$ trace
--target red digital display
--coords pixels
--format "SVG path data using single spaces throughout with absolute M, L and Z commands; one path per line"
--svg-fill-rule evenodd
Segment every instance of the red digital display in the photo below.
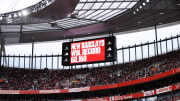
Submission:
M 70 60 L 70 64 L 83 63 L 97 61 L 104 61 L 105 59 L 105 39 L 99 39 L 95 40 L 86 41 L 71 43 L 71 51 Z

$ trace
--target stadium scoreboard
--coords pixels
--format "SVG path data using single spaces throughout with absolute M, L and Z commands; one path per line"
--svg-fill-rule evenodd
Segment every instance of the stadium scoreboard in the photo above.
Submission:
M 62 48 L 62 65 L 67 66 L 82 64 L 95 63 L 100 62 L 104 62 L 115 61 L 117 56 L 116 55 L 116 46 L 115 48 L 116 39 L 113 35 L 112 37 L 108 37 L 96 39 L 86 40 L 73 42 L 69 42 L 63 43 Z

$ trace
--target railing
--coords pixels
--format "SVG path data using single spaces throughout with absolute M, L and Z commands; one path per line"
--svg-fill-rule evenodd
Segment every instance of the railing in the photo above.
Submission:
M 179 41 L 180 35 L 178 35 L 176 36 L 157 41 L 138 44 L 132 45 L 134 46 L 123 47 L 119 49 L 117 49 L 117 61 L 113 62 L 108 62 L 89 64 L 82 65 L 68 66 L 62 66 L 61 64 L 61 60 L 62 56 L 60 55 L 42 55 L 38 56 L 34 55 L 33 58 L 31 55 L 27 56 L 23 55 L 16 55 L 0 56 L 2 57 L 0 63 L 1 61 L 1 65 L 8 67 L 19 68 L 39 69 L 43 69 L 47 67 L 47 68 L 52 69 L 71 69 L 86 68 L 101 67 L 110 65 L 126 63 L 126 62 L 130 62 L 143 59 L 148 58 L 170 52 L 175 50 L 179 50 L 180 48 L 180 43 Z

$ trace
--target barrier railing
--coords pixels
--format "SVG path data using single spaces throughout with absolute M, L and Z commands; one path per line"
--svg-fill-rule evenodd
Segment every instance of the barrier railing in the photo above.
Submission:
M 70 69 L 87 68 L 100 67 L 112 65 L 116 64 L 120 64 L 133 61 L 139 60 L 152 57 L 153 56 L 155 56 L 170 52 L 175 50 L 179 50 L 180 48 L 180 40 L 179 42 L 180 35 L 178 35 L 173 37 L 172 37 L 161 40 L 161 38 L 156 44 L 156 41 L 138 44 L 136 44 L 132 46 L 124 47 L 117 49 L 117 61 L 113 62 L 96 63 L 87 65 L 83 65 L 67 66 L 62 66 L 61 61 L 61 59 L 62 55 L 44 55 L 36 56 L 38 55 L 33 55 L 33 58 L 30 54 L 30 56 L 20 55 L 16 55 L 0 56 L 2 57 L 0 63 L 2 65 L 7 67 L 20 68 L 39 69 L 43 69 L 47 67 L 47 68 L 52 69 Z

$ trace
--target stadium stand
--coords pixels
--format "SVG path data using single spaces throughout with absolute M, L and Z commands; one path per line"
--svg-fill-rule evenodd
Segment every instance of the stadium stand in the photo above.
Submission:
M 146 59 L 134 62 L 118 65 L 106 67 L 96 68 L 89 69 L 89 68 L 73 70 L 50 70 L 46 69 L 42 70 L 31 70 L 12 68 L 2 67 L 1 70 L 3 74 L 3 76 L 1 76 L 1 82 L 0 89 L 13 90 L 34 90 L 61 89 L 76 88 L 90 86 L 95 86 L 119 83 L 130 81 L 147 77 L 155 75 L 159 73 L 162 73 L 176 68 L 180 66 L 180 60 L 179 62 L 180 55 L 180 51 L 173 51 L 175 52 L 168 53 L 164 55 L 159 56 Z
M 174 36 L 172 35 L 168 38 L 162 39 L 166 33 L 163 33 L 163 37 L 159 37 L 159 29 L 162 28 L 179 24 L 180 18 L 180 0 L 63 0 L 38 0 L 38 3 L 16 11 L 10 11 L 0 14 L 0 97 L 0 101 L 119 101 L 123 100 L 128 101 L 180 101 L 180 35 Z M 142 31 L 144 34 L 145 32 L 154 29 L 153 40 L 146 40 L 152 42 L 143 43 L 143 41 L 139 44 L 135 43 L 127 46 L 123 44 L 122 47 L 118 42 L 120 34 L 132 33 Z M 62 49 L 62 53 L 58 54 L 53 54 L 37 55 L 36 44 L 43 42 L 56 41 L 61 40 L 59 43 Z M 6 45 L 17 44 L 21 43 L 31 43 L 30 47 L 31 55 L 15 54 L 6 54 Z M 10 8 L 13 10 L 19 1 L 13 1 L 17 2 Z M 89 54 L 92 58 L 89 61 L 87 58 Z M 99 59 L 94 58 L 99 55 Z M 76 66 L 81 66 L 81 68 L 76 68 Z M 110 65 L 106 65 L 106 63 L 110 63 Z M 97 68 L 94 64 L 98 64 Z M 70 67 L 68 69 L 63 67 Z M 176 32 L 170 31 L 172 33 Z

